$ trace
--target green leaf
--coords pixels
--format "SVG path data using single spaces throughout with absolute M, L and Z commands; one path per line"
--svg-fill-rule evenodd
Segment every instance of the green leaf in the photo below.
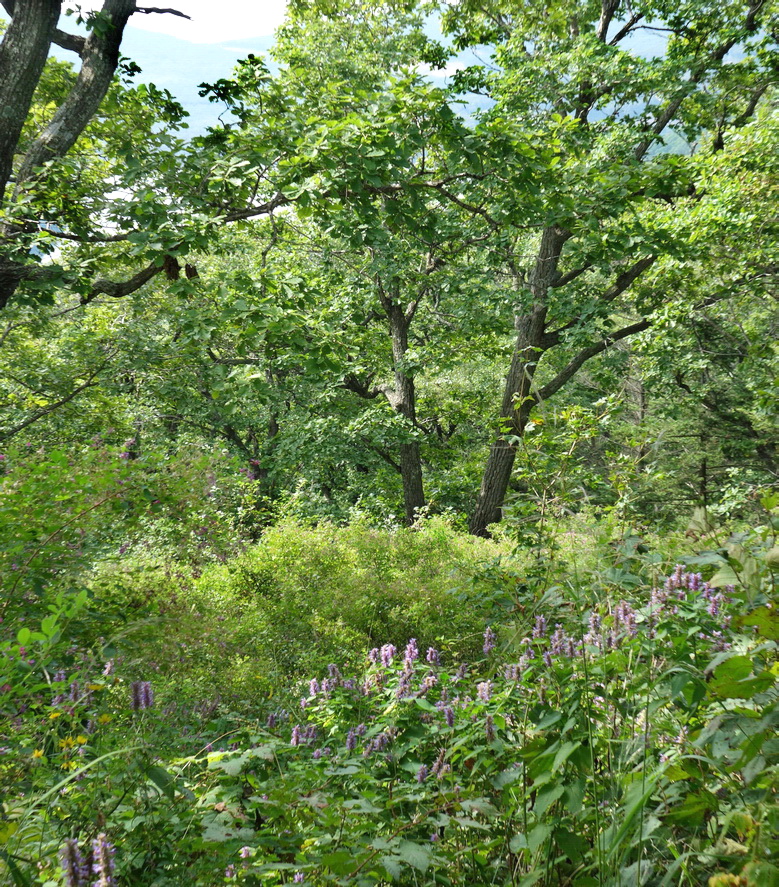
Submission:
M 538 817 L 542 817 L 553 803 L 561 797 L 565 791 L 565 786 L 557 784 L 549 787 L 539 792 L 533 810 Z
M 708 582 L 711 587 L 721 587 L 731 585 L 739 585 L 740 581 L 739 577 L 731 566 L 727 564 L 721 567 Z
M 524 849 L 529 849 L 528 845 L 527 838 L 523 833 L 519 833 L 512 837 L 509 843 L 509 848 L 511 852 L 515 854 Z
M 736 627 L 752 627 L 756 628 L 759 635 L 769 640 L 779 640 L 779 612 L 774 608 L 766 606 L 762 606 L 754 610 L 745 616 L 738 617 L 734 620 Z
M 538 849 L 548 838 L 552 831 L 551 825 L 539 824 L 531 831 L 527 838 L 527 843 L 531 853 L 535 854 Z
M 422 873 L 426 871 L 430 864 L 431 858 L 431 854 L 429 850 L 423 846 L 410 841 L 402 841 L 398 848 L 398 854 L 401 859 Z
M 718 809 L 719 803 L 717 799 L 712 793 L 702 789 L 700 792 L 688 794 L 681 804 L 667 813 L 664 818 L 667 823 L 682 825 L 691 825 L 699 828 L 703 823 L 705 815 Z
M 156 765 L 150 765 L 145 770 L 145 775 L 160 789 L 163 794 L 171 800 L 175 800 L 176 780 L 168 771 L 161 767 Z
M 400 858 L 393 855 L 385 855 L 380 858 L 381 863 L 393 880 L 400 880 L 403 874 L 403 869 L 400 863 Z

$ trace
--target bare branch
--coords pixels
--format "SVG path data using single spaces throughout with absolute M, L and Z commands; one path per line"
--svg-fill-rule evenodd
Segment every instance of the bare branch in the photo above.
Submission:
M 191 20 L 191 16 L 187 15 L 180 11 L 170 8 L 142 7 L 136 7 L 135 12 L 145 14 L 170 14 Z
M 89 293 L 81 297 L 81 304 L 88 304 L 100 295 L 106 295 L 112 298 L 122 298 L 135 292 L 163 270 L 163 266 L 158 266 L 153 262 L 128 280 L 119 282 L 106 279 L 97 279 Z
M 71 34 L 60 29 L 56 29 L 52 38 L 52 42 L 66 50 L 74 52 L 80 56 L 83 55 L 86 43 L 86 38 L 82 36 Z

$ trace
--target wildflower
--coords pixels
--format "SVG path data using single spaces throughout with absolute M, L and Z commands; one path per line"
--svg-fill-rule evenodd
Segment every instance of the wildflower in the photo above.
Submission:
M 301 728 L 299 724 L 296 724 L 292 731 L 291 736 L 290 743 L 292 746 L 296 746 L 300 745 L 301 739 Z
M 544 649 L 542 656 L 544 663 L 547 668 L 552 668 L 552 658 L 549 650 Z
M 357 741 L 357 732 L 353 729 L 349 729 L 346 740 L 346 747 L 348 752 L 354 751 L 356 747 Z
M 567 638 L 561 624 L 557 623 L 555 627 L 555 631 L 550 640 L 551 647 L 550 648 L 552 653 L 556 655 L 563 655 Z
M 441 779 L 442 770 L 448 765 L 445 765 L 445 756 L 446 752 L 445 748 L 441 748 L 438 756 L 431 770 L 432 774 Z
M 115 887 L 115 881 L 113 876 L 114 870 L 114 848 L 104 833 L 100 833 L 92 842 L 93 873 L 98 877 L 92 887 Z
M 141 696 L 142 708 L 147 709 L 152 708 L 154 704 L 154 692 L 151 683 L 147 681 L 142 683 L 141 692 Z
M 113 673 L 114 667 L 114 659 L 108 659 L 102 671 L 103 676 L 109 676 Z
M 429 673 L 423 680 L 420 687 L 419 695 L 423 695 L 435 686 L 438 682 L 438 678 L 433 674 Z
M 492 693 L 492 683 L 490 680 L 477 684 L 477 695 L 480 701 L 486 703 L 491 699 Z
M 434 843 L 438 841 L 439 837 L 438 833 L 434 832 L 430 836 L 429 840 Z
M 315 749 L 312 755 L 312 759 L 316 760 L 320 759 L 322 756 L 322 750 L 318 749 Z
M 371 663 L 375 664 L 379 661 L 379 657 L 380 653 L 379 648 L 372 648 L 368 654 L 368 658 Z
M 362 723 L 357 726 L 355 731 L 358 736 L 362 737 L 366 734 L 367 730 L 366 724 Z
M 411 690 L 410 675 L 405 671 L 401 673 L 396 690 L 396 698 L 401 699 L 409 695 Z
M 422 764 L 419 769 L 416 776 L 417 782 L 421 784 L 427 779 L 428 773 L 428 769 L 426 765 Z
M 487 656 L 496 646 L 497 637 L 492 628 L 489 626 L 485 629 L 484 636 L 483 652 Z
M 463 663 L 458 668 L 453 680 L 456 682 L 462 680 L 467 676 L 467 672 L 468 668 L 467 664 Z
M 545 637 L 546 633 L 547 623 L 546 619 L 542 614 L 536 617 L 535 625 L 531 636 L 535 639 L 539 639 Z
M 252 848 L 248 846 L 245 846 L 240 849 L 239 854 L 242 859 L 248 859 L 252 854 Z
M 272 729 L 276 727 L 277 718 L 275 713 L 271 712 L 268 716 L 266 725 L 268 729 Z
M 440 664 L 440 656 L 438 651 L 434 647 L 429 647 L 426 654 L 426 661 L 431 664 L 438 665 Z
M 88 871 L 75 839 L 67 839 L 62 847 L 60 851 L 60 858 L 61 866 L 65 876 L 65 881 L 66 887 L 81 887 L 87 883 Z
M 485 720 L 485 735 L 487 742 L 493 742 L 496 738 L 494 722 L 492 715 L 488 714 Z
M 395 646 L 391 644 L 386 644 L 381 647 L 380 652 L 381 663 L 385 668 L 390 666 L 397 652 L 397 650 Z
M 316 696 L 319 692 L 320 687 L 318 682 L 316 678 L 313 678 L 309 683 L 309 694 L 312 696 Z
M 504 672 L 504 676 L 507 681 L 518 681 L 521 676 L 521 670 L 519 664 L 509 664 L 505 666 Z
M 416 638 L 411 638 L 406 646 L 404 662 L 407 663 L 411 663 L 419 657 L 419 653 Z
M 293 879 L 293 883 L 305 883 L 305 876 L 303 872 L 298 871 L 294 874 Z
M 236 873 L 235 866 L 231 864 L 227 866 L 224 874 L 226 878 L 230 879 L 235 878 Z
M 303 711 L 307 708 L 308 704 L 308 700 L 305 698 L 301 698 L 300 701 L 300 707 Z
M 134 711 L 143 710 L 153 707 L 154 701 L 154 696 L 152 687 L 150 682 L 136 681 L 131 684 L 132 701 L 131 706 Z

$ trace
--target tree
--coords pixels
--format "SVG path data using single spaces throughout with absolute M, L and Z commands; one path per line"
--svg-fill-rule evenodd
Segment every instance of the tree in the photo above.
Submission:
M 615 1 L 550 4 L 474 3 L 466 1 L 446 8 L 443 24 L 458 48 L 491 43 L 497 70 L 471 68 L 457 75 L 460 90 L 480 90 L 494 102 L 475 127 L 476 134 L 505 133 L 500 152 L 488 155 L 494 181 L 503 184 L 488 192 L 481 182 L 468 202 L 494 220 L 504 245 L 513 231 L 518 249 L 506 251 L 505 260 L 516 281 L 515 340 L 501 406 L 501 427 L 492 444 L 469 527 L 481 536 L 500 515 L 518 446 L 534 406 L 558 393 L 588 360 L 652 325 L 654 310 L 663 304 L 668 273 L 700 253 L 706 240 L 690 235 L 681 218 L 707 199 L 703 171 L 706 157 L 722 151 L 770 93 L 778 69 L 772 14 L 768 4 L 734 2 L 716 9 L 700 1 L 678 4 L 625 4 Z M 636 41 L 642 33 L 663 34 L 667 45 L 653 56 Z M 664 139 L 681 137 L 697 149 L 675 154 L 663 149 Z M 555 349 L 568 355 L 563 367 L 549 372 L 546 356 Z M 729 292 L 738 275 L 725 269 L 721 288 Z M 528 176 L 526 166 L 537 163 L 537 174 Z
M 3 0 L 2 5 L 11 19 L 0 44 L 0 256 L 0 310 L 6 307 L 21 285 L 27 286 L 26 298 L 33 298 L 48 286 L 71 286 L 87 302 L 101 295 L 121 297 L 137 290 L 162 270 L 163 262 L 151 262 L 124 280 L 105 279 L 96 274 L 95 263 L 77 269 L 41 264 L 40 253 L 51 253 L 53 240 L 109 245 L 128 240 L 135 226 L 131 224 L 113 234 L 105 234 L 103 213 L 106 204 L 85 191 L 86 212 L 74 212 L 80 189 L 69 195 L 71 212 L 64 204 L 71 152 L 96 119 L 120 65 L 120 47 L 123 31 L 131 15 L 138 13 L 179 12 L 139 6 L 132 0 L 106 0 L 100 10 L 87 16 L 87 37 L 58 29 L 62 0 Z M 33 113 L 37 92 L 47 89 L 47 59 L 52 43 L 74 52 L 81 60 L 79 74 L 58 97 L 55 110 L 37 121 Z M 115 167 L 105 171 L 103 194 L 127 181 Z M 170 123 L 177 124 L 184 112 L 159 92 Z M 150 139 L 145 148 L 146 155 L 166 139 Z M 93 154 L 90 161 L 99 165 L 101 158 Z M 139 155 L 144 156 L 144 145 L 137 145 Z
M 298 211 L 313 215 L 326 231 L 351 226 L 352 238 L 388 242 L 387 231 L 407 230 L 435 228 L 456 217 L 462 229 L 456 242 L 478 247 L 458 253 L 458 263 L 491 267 L 496 286 L 512 288 L 514 339 L 497 423 L 484 427 L 494 435 L 469 525 L 480 536 L 500 517 L 520 440 L 534 408 L 564 389 L 586 362 L 650 327 L 672 279 L 721 235 L 716 225 L 693 228 L 707 202 L 707 158 L 726 151 L 732 138 L 770 101 L 777 67 L 772 11 L 763 3 L 734 1 L 718 12 L 698 0 L 679 5 L 594 2 L 535 4 L 461 2 L 440 7 L 443 26 L 458 51 L 488 44 L 495 66 L 471 66 L 456 74 L 438 117 L 469 93 L 480 93 L 487 106 L 471 125 L 463 119 L 448 123 L 450 133 L 428 163 L 424 142 L 403 127 L 391 99 L 408 102 L 407 121 L 414 119 L 414 94 L 376 72 L 376 49 L 364 49 L 375 64 L 366 70 L 350 51 L 333 60 L 326 54 L 336 32 L 345 46 L 361 49 L 374 21 L 395 17 L 398 53 L 378 68 L 392 72 L 410 64 L 442 65 L 446 52 L 420 40 L 408 4 L 385 4 L 375 20 L 360 3 L 300 2 L 297 40 L 287 52 L 288 70 L 277 82 L 276 109 L 297 105 L 288 130 L 296 141 L 282 174 L 296 176 L 296 185 L 281 184 Z M 384 291 L 390 330 L 395 310 L 396 365 L 401 367 L 414 299 Z M 716 291 L 699 294 L 700 304 L 729 295 L 743 278 L 737 264 L 721 265 Z M 424 501 L 420 471 L 409 472 L 406 504 Z M 406 417 L 415 396 L 402 372 L 392 387 L 396 395 L 405 389 Z M 377 390 L 356 379 L 352 387 L 370 395 Z M 641 38 L 661 34 L 664 44 L 656 48 Z M 402 219 L 387 217 L 390 206 Z M 420 466 L 416 452 L 408 462 Z

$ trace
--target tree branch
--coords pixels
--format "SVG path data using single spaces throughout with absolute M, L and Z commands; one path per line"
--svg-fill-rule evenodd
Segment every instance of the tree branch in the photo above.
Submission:
M 170 14 L 191 20 L 191 16 L 187 15 L 180 11 L 170 8 L 142 7 L 136 7 L 133 12 L 145 14 L 153 14 L 157 13 L 162 14 Z
M 79 394 L 88 388 L 93 387 L 99 384 L 95 379 L 100 372 L 108 365 L 110 358 L 107 358 L 98 368 L 93 371 L 84 383 L 77 387 L 67 395 L 51 405 L 38 411 L 21 423 L 8 431 L 0 434 L 0 440 L 5 441 L 49 414 L 71 401 Z
M 536 401 L 542 401 L 549 398 L 562 388 L 575 374 L 587 360 L 606 350 L 618 341 L 633 335 L 646 329 L 651 325 L 651 320 L 645 318 L 635 323 L 614 332 L 598 342 L 584 348 L 549 382 L 538 390 L 535 395 Z

